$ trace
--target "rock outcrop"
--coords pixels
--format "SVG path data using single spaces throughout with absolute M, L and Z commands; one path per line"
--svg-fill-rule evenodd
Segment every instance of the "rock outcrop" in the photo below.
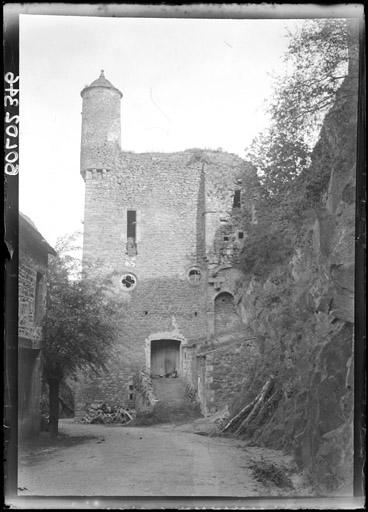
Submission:
M 325 118 L 318 142 L 313 152 L 310 172 L 317 176 L 327 177 L 321 201 L 305 216 L 291 259 L 274 267 L 267 276 L 251 275 L 243 282 L 241 308 L 243 319 L 251 334 L 257 336 L 260 355 L 253 368 L 252 386 L 242 390 L 243 404 L 245 395 L 250 401 L 259 391 L 271 372 L 275 375 L 283 396 L 272 415 L 252 433 L 252 439 L 259 444 L 292 451 L 302 468 L 306 470 L 312 482 L 323 491 L 351 490 L 353 475 L 353 380 L 355 202 L 355 181 L 357 110 L 357 70 L 352 67 L 337 93 L 335 104 Z M 240 403 L 234 402 L 233 413 Z

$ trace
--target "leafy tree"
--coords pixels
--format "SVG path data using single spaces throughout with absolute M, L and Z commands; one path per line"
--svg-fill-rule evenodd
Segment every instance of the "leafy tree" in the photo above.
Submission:
M 286 72 L 275 80 L 274 93 L 269 108 L 271 119 L 270 128 L 263 134 L 254 140 L 247 152 L 247 157 L 256 167 L 262 183 L 269 193 L 282 199 L 292 182 L 309 167 L 311 152 L 319 134 L 324 117 L 335 101 L 336 93 L 347 73 L 348 67 L 348 28 L 345 20 L 335 20 L 321 19 L 319 20 L 307 20 L 300 29 L 293 34 L 289 33 L 289 46 L 285 56 Z
M 48 272 L 47 312 L 44 326 L 45 332 L 45 340 L 43 348 L 43 374 L 49 388 L 49 427 L 52 435 L 57 435 L 58 429 L 59 405 L 59 392 L 60 384 L 65 377 L 74 375 L 79 371 L 88 368 L 97 373 L 104 368 L 114 337 L 116 305 L 112 299 L 107 300 L 103 284 L 96 281 L 92 282 L 86 278 L 82 279 L 76 271 L 76 259 L 70 255 L 71 249 L 70 240 L 63 239 L 56 246 L 57 256 L 50 261 Z
M 266 131 L 254 140 L 246 154 L 247 159 L 255 169 L 258 179 L 243 179 L 244 195 L 256 197 L 257 225 L 250 220 L 249 207 L 243 208 L 243 228 L 248 236 L 240 261 L 244 271 L 266 275 L 275 265 L 288 261 L 302 224 L 309 210 L 317 205 L 326 189 L 330 170 L 326 162 L 325 169 L 310 165 L 312 153 L 320 150 L 315 145 L 325 116 L 336 99 L 336 94 L 345 78 L 354 74 L 354 68 L 351 64 L 356 58 L 357 39 L 349 23 L 344 20 L 321 20 L 306 20 L 297 31 L 289 35 L 289 44 L 285 59 L 285 73 L 275 81 L 274 93 L 269 105 L 270 125 Z M 243 204 L 249 205 L 253 201 L 245 200 Z
M 336 93 L 347 73 L 348 65 L 348 28 L 345 20 L 337 19 L 306 20 L 300 29 L 293 34 L 289 32 L 289 47 L 284 59 L 287 66 L 287 73 L 277 81 L 274 97 L 270 109 L 272 118 L 278 129 L 285 130 L 307 142 L 314 143 L 325 114 L 334 102 Z
M 292 137 L 290 133 L 285 130 L 280 130 L 277 126 L 273 126 L 255 139 L 247 153 L 247 157 L 257 169 L 261 184 L 269 194 L 273 196 L 282 197 L 288 190 L 290 183 L 309 165 L 310 159 L 310 150 L 307 144 L 303 141 L 301 137 Z

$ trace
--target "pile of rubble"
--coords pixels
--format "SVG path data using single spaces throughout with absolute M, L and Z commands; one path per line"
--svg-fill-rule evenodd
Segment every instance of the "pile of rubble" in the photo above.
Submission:
M 85 415 L 80 421 L 87 424 L 109 424 L 114 423 L 125 424 L 129 423 L 134 419 L 135 415 L 135 410 L 127 410 L 120 406 L 110 406 L 105 403 L 101 402 L 94 402 L 89 406 Z
M 143 370 L 138 370 L 134 376 L 134 387 L 136 395 L 136 402 L 135 402 L 137 409 L 142 410 L 152 410 L 155 405 L 157 401 L 153 389 L 152 380 L 150 375 L 147 371 Z

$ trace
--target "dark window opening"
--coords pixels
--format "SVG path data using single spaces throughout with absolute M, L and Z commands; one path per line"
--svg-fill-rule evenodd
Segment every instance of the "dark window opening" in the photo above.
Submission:
M 127 238 L 132 238 L 136 241 L 136 211 L 134 210 L 128 210 L 127 213 Z
M 134 395 L 132 394 L 133 393 L 129 394 L 129 400 L 133 400 L 134 399 Z
M 131 383 L 129 386 L 129 390 L 133 390 L 133 386 Z
M 244 237 L 244 233 L 241 231 L 239 231 L 238 236 L 239 239 L 243 239 Z
M 132 289 L 134 288 L 136 284 L 136 280 L 135 276 L 132 275 L 134 274 L 125 274 L 122 279 L 121 281 L 125 289 Z
M 200 282 L 201 278 L 201 271 L 198 269 L 191 269 L 188 273 L 189 282 L 193 284 L 197 284 Z
M 148 311 L 144 311 L 144 315 L 148 315 Z
M 196 312 L 194 312 L 194 316 L 197 316 L 199 314 Z
M 136 223 L 137 225 L 136 216 L 136 210 L 127 210 L 127 240 L 126 251 L 129 256 L 134 256 L 137 254 L 136 237 Z
M 225 236 L 223 237 L 224 241 L 229 241 L 229 236 Z
M 240 208 L 241 204 L 240 203 L 241 195 L 241 191 L 239 190 L 235 190 L 234 194 L 233 203 L 233 208 Z

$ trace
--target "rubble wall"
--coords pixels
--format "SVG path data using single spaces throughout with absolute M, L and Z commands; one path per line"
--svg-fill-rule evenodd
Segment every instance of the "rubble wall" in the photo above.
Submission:
M 121 153 L 119 166 L 112 171 L 95 169 L 85 172 L 85 208 L 83 262 L 85 269 L 89 268 L 90 276 L 103 277 L 110 293 L 121 298 L 121 323 L 116 339 L 116 357 L 113 365 L 101 380 L 93 378 L 95 392 L 89 391 L 88 381 L 78 387 L 76 403 L 81 404 L 90 400 L 94 393 L 111 401 L 113 396 L 126 405 L 128 376 L 147 364 L 147 339 L 181 339 L 183 346 L 206 338 L 209 334 L 209 323 L 213 322 L 213 316 L 207 301 L 207 265 L 205 259 L 207 194 L 212 197 L 215 186 L 220 190 L 216 208 L 222 211 L 232 198 L 234 178 L 241 168 L 242 159 L 226 153 L 195 150 L 190 150 L 179 153 L 166 154 L 158 153 Z M 127 210 L 136 210 L 136 253 L 129 253 L 127 246 Z M 190 352 L 185 352 L 190 360 L 182 360 L 182 370 L 192 385 L 196 386 L 195 364 Z M 125 272 L 134 274 L 137 284 L 131 291 L 125 290 L 120 282 Z M 200 269 L 201 277 L 198 283 L 191 283 L 188 279 L 188 271 L 194 266 Z
M 19 295 L 19 307 L 18 334 L 22 341 L 23 346 L 29 348 L 40 348 L 42 336 L 41 324 L 46 310 L 46 276 L 47 262 L 44 255 L 40 255 L 34 254 L 34 250 L 27 247 L 24 240 L 20 236 L 19 281 L 18 291 Z M 36 309 L 36 287 L 37 273 L 43 276 L 42 280 L 39 284 L 37 304 L 37 312 Z
M 18 326 L 18 362 L 19 366 L 18 377 L 18 426 L 20 439 L 38 433 L 40 429 L 41 417 L 40 405 L 41 395 L 41 355 L 40 350 L 42 346 L 42 322 L 46 309 L 46 286 L 47 253 L 39 250 L 28 240 L 20 229 L 19 246 L 19 282 L 18 286 L 19 300 L 18 305 L 19 309 Z M 42 277 L 37 284 L 37 274 Z
M 235 398 L 240 389 L 252 386 L 253 366 L 259 354 L 258 344 L 251 340 L 226 347 L 217 348 L 214 352 L 207 354 L 205 358 L 206 370 L 206 393 L 208 397 L 207 402 L 207 412 L 212 413 L 230 404 Z

